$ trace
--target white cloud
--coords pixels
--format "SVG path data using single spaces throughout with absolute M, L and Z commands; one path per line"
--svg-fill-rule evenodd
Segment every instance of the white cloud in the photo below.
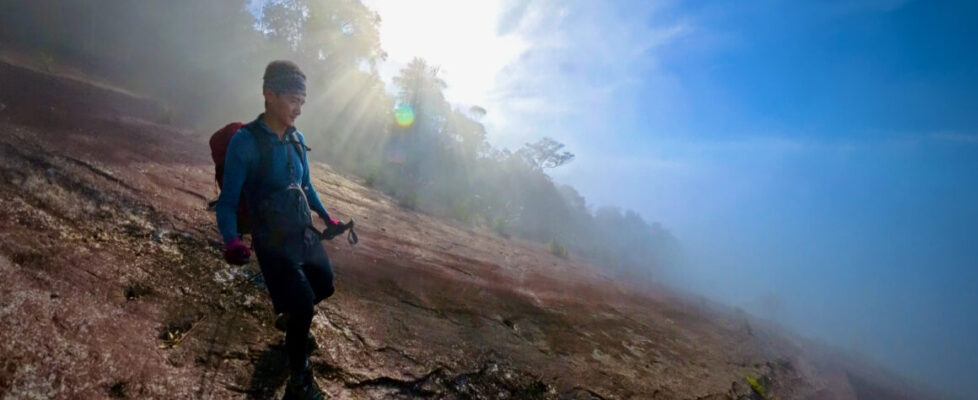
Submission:
M 668 77 L 659 76 L 655 69 L 657 49 L 689 33 L 692 29 L 688 23 L 680 21 L 659 26 L 648 22 L 659 10 L 659 6 L 638 3 L 623 7 L 606 2 L 574 2 L 555 0 L 541 0 L 530 3 L 524 11 L 521 23 L 512 33 L 522 37 L 528 47 L 520 57 L 502 70 L 488 104 L 487 126 L 494 145 L 517 146 L 542 136 L 551 136 L 566 143 L 573 149 L 576 143 L 585 148 L 592 137 L 613 134 L 608 122 L 639 109 L 623 110 L 618 107 L 641 95 L 638 88 L 651 82 L 670 82 Z M 534 108 L 525 109 L 526 99 L 533 99 Z M 674 88 L 661 92 L 663 103 Z
M 585 141 L 581 137 L 602 127 L 601 121 L 628 110 L 612 110 L 619 99 L 645 81 L 669 82 L 668 78 L 652 76 L 656 49 L 690 33 L 693 28 L 683 20 L 663 25 L 650 24 L 649 20 L 663 6 L 638 3 L 625 6 L 604 2 L 580 2 L 561 0 L 508 0 L 465 2 L 446 0 L 402 1 L 366 0 L 365 4 L 381 13 L 381 43 L 389 55 L 389 61 L 379 68 L 387 83 L 413 57 L 421 57 L 440 67 L 448 86 L 446 96 L 449 101 L 463 106 L 480 105 L 488 110 L 484 122 L 494 145 L 513 148 L 543 136 L 551 136 L 570 145 Z M 665 98 L 674 87 L 663 91 L 663 103 L 669 102 Z

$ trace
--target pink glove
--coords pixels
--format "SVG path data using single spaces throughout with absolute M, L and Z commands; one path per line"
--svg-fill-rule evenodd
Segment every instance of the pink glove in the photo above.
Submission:
M 235 238 L 226 243 L 224 256 L 226 261 L 231 264 L 238 265 L 243 265 L 248 263 L 251 253 L 250 249 L 238 238 Z
M 331 217 L 330 217 L 323 218 L 324 221 L 327 227 L 327 228 L 331 228 L 335 226 L 342 226 L 342 224 L 340 221 L 336 220 Z

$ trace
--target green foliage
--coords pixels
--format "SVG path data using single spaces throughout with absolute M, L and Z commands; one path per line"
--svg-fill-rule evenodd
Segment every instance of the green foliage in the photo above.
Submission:
M 766 385 L 763 378 L 759 380 L 754 378 L 750 376 L 744 376 L 752 390 L 761 400 L 768 399 L 767 394 L 767 390 Z
M 680 248 L 671 234 L 657 224 L 649 224 L 636 213 L 614 209 L 590 210 L 584 198 L 569 186 L 557 186 L 544 171 L 570 163 L 574 157 L 562 144 L 540 131 L 540 139 L 515 151 L 489 146 L 483 118 L 493 111 L 477 106 L 455 108 L 444 99 L 447 86 L 438 67 L 422 59 L 411 60 L 394 79 L 395 93 L 389 93 L 375 66 L 386 57 L 379 39 L 380 17 L 358 0 L 285 0 L 263 3 L 262 16 L 257 22 L 239 0 L 216 1 L 176 0 L 169 2 L 134 2 L 130 0 L 79 0 L 62 4 L 47 0 L 10 3 L 0 17 L 5 42 L 37 50 L 39 68 L 52 69 L 53 60 L 86 67 L 88 74 L 157 98 L 166 105 L 155 117 L 160 122 L 180 121 L 208 133 L 232 120 L 244 120 L 258 113 L 262 69 L 271 59 L 293 59 L 307 74 L 308 99 L 299 126 L 313 151 L 310 158 L 364 178 L 366 185 L 391 195 L 402 207 L 428 212 L 472 224 L 483 223 L 504 237 L 513 236 L 548 243 L 553 255 L 566 257 L 570 249 L 605 267 L 646 271 L 675 261 Z M 410 106 L 414 116 L 412 124 L 397 125 L 394 113 L 396 104 Z M 58 27 L 38 34 L 37 26 Z
M 491 229 L 501 236 L 505 238 L 509 238 L 508 229 L 509 225 L 508 221 L 504 218 L 497 217 L 493 217 L 491 220 Z
M 568 252 L 565 246 L 561 244 L 555 239 L 551 239 L 548 245 L 550 253 L 560 258 L 564 259 L 568 259 Z
M 466 223 L 470 223 L 474 221 L 475 215 L 474 210 L 470 206 L 467 201 L 462 200 L 454 202 L 451 208 L 451 217 L 456 220 Z

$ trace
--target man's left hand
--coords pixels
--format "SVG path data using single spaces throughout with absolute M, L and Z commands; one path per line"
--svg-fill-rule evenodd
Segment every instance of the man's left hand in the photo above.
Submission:
M 327 227 L 325 231 L 323 232 L 322 237 L 327 240 L 330 240 L 336 236 L 343 233 L 346 229 L 346 225 L 341 222 L 330 217 L 323 218 L 323 219 Z
M 343 223 L 328 216 L 321 218 L 324 220 L 325 224 L 327 227 L 327 229 L 335 227 L 342 227 Z

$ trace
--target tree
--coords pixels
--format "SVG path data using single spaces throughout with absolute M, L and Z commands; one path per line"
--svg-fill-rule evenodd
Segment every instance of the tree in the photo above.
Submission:
M 315 150 L 309 156 L 361 177 L 405 204 L 462 221 L 489 226 L 502 233 L 563 245 L 603 266 L 618 267 L 620 271 L 646 271 L 673 263 L 682 255 L 678 240 L 658 223 L 648 224 L 638 213 L 609 208 L 591 212 L 584 197 L 568 186 L 556 185 L 544 171 L 570 163 L 574 157 L 563 145 L 547 136 L 514 152 L 489 146 L 483 120 L 487 112 L 483 107 L 453 108 L 444 97 L 445 83 L 438 68 L 419 58 L 409 62 L 395 79 L 396 93 L 389 94 L 375 67 L 385 56 L 379 40 L 380 17 L 358 0 L 265 0 L 258 22 L 239 0 L 174 0 L 170 2 L 134 2 L 130 0 L 74 0 L 69 2 L 0 0 L 0 42 L 38 51 L 38 62 L 56 62 L 77 65 L 89 74 L 167 102 L 179 119 L 209 132 L 232 118 L 248 118 L 260 103 L 254 95 L 263 67 L 274 58 L 295 60 L 307 74 L 308 98 L 301 126 L 308 142 Z M 413 123 L 395 124 L 394 111 L 397 105 L 410 107 Z
M 403 104 L 409 105 L 414 111 L 416 122 L 424 117 L 432 122 L 444 117 L 449 107 L 443 92 L 447 85 L 439 75 L 439 67 L 430 65 L 423 59 L 415 58 L 402 69 L 399 75 L 393 78 L 393 82 L 398 88 L 397 100 Z
M 481 154 L 485 153 L 488 149 L 489 145 L 486 141 L 486 130 L 483 124 L 471 118 L 458 110 L 454 110 L 448 117 L 447 124 L 447 133 L 454 139 L 459 149 L 467 164 L 471 165 L 477 158 Z
M 369 9 L 360 1 L 342 0 L 320 0 L 310 2 L 308 19 L 305 24 L 304 39 L 297 50 L 309 59 L 322 61 L 330 71 L 340 68 L 358 67 L 362 65 L 368 66 L 370 71 L 374 71 L 377 62 L 386 59 L 386 54 L 381 48 L 379 35 L 380 15 Z
M 305 0 L 282 0 L 275 2 L 264 2 L 261 11 L 261 17 L 258 22 L 258 29 L 271 39 L 278 40 L 288 44 L 295 51 L 303 39 L 305 24 L 309 14 L 309 9 Z
M 558 142 L 548 137 L 546 137 L 533 144 L 527 143 L 516 153 L 526 162 L 535 169 L 540 170 L 551 168 L 555 168 L 570 162 L 575 157 L 572 153 L 565 151 L 561 153 L 560 150 L 564 148 L 564 144 Z

